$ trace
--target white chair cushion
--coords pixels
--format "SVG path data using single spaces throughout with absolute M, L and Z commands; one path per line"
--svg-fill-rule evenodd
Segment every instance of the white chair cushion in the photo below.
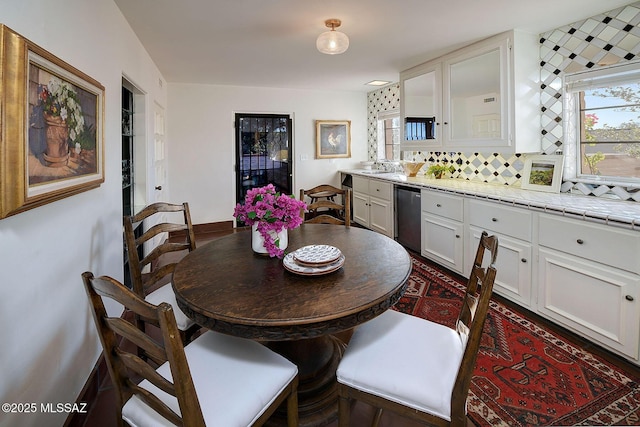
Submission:
M 179 330 L 185 331 L 195 324 L 193 320 L 186 316 L 178 306 L 175 295 L 171 283 L 163 286 L 146 296 L 145 300 L 151 304 L 158 305 L 164 301 L 172 306 L 177 325 Z
M 450 421 L 451 410 L 450 405 L 453 386 L 463 356 L 463 345 L 458 333 L 450 328 L 410 315 L 388 310 L 383 314 L 360 326 L 355 331 L 337 370 L 337 380 L 341 383 L 357 389 L 445 419 Z
M 297 367 L 285 358 L 256 342 L 211 331 L 207 331 L 184 348 L 205 421 L 208 426 L 251 426 L 297 374 Z M 133 427 L 143 427 L 172 426 L 169 422 L 158 414 L 137 397 L 133 396 L 123 407 L 122 418 Z M 179 415 L 178 400 L 144 380 L 139 384 L 150 391 L 163 401 Z M 166 378 L 171 379 L 170 366 L 166 363 L 156 370 Z

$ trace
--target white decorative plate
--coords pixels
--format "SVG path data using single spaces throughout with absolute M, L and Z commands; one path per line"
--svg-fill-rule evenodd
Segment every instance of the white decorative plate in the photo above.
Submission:
M 344 255 L 340 255 L 338 259 L 331 263 L 326 265 L 316 267 L 299 264 L 294 258 L 293 253 L 288 253 L 283 260 L 283 265 L 285 269 L 293 273 L 301 275 L 312 276 L 321 275 L 331 273 L 339 269 L 344 265 L 345 259 Z
M 296 262 L 301 265 L 317 267 L 330 264 L 339 259 L 342 254 L 339 249 L 333 246 L 325 245 L 307 245 L 293 252 L 293 256 Z

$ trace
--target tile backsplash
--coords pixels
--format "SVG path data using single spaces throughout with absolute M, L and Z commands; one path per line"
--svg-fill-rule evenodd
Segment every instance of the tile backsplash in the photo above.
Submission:
M 608 65 L 640 59 L 640 1 L 599 15 L 558 28 L 540 35 L 541 93 L 541 125 L 542 153 L 549 154 L 561 153 L 563 141 L 563 109 L 562 74 L 597 68 L 599 63 Z M 503 156 L 499 153 L 462 153 L 422 152 L 403 152 L 405 159 L 432 162 L 446 162 L 456 164 L 455 178 L 512 185 L 519 182 L 524 164 L 523 157 L 519 154 Z M 377 159 L 377 112 L 399 109 L 399 84 L 395 83 L 368 93 L 368 156 L 371 161 Z M 570 192 L 601 197 L 611 197 L 640 202 L 640 189 L 605 185 L 593 185 L 569 181 L 563 181 L 561 192 Z

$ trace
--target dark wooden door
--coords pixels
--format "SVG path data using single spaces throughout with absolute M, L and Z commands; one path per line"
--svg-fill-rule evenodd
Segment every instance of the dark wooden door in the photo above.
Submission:
M 289 115 L 269 114 L 253 114 L 237 113 L 235 117 L 236 141 L 236 202 L 243 201 L 247 191 L 252 188 L 265 186 L 270 183 L 280 192 L 284 194 L 292 194 L 292 121 Z

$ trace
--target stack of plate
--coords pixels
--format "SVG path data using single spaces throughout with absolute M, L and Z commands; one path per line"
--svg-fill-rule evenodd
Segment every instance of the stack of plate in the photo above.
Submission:
M 339 269 L 344 265 L 345 257 L 338 248 L 327 245 L 308 245 L 286 255 L 283 260 L 284 267 L 289 271 L 296 274 L 312 276 L 326 274 L 333 272 Z

